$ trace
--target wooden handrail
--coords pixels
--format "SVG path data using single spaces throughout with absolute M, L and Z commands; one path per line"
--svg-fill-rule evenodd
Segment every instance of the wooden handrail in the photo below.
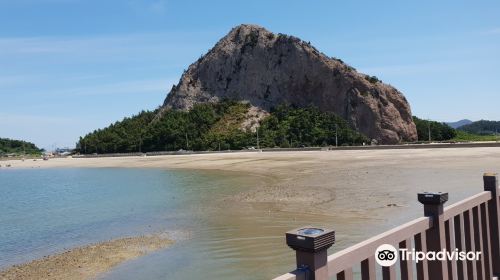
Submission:
M 492 199 L 492 193 L 488 191 L 484 191 L 480 193 L 468 198 L 444 208 L 444 219 L 447 220 L 464 212 L 480 205 Z
M 288 273 L 287 273 L 273 279 L 274 280 L 307 280 L 306 278 L 306 274 L 304 270 L 300 270 L 298 269 L 292 272 Z
M 397 246 L 402 241 L 432 227 L 433 222 L 431 217 L 422 217 L 385 232 L 360 243 L 328 256 L 328 265 L 329 275 L 332 276 L 344 270 L 353 266 L 353 263 L 359 263 L 364 260 L 373 255 L 378 246 L 385 244 L 390 244 Z
M 361 266 L 362 279 L 376 279 L 376 264 L 374 255 L 380 245 L 389 244 L 395 247 L 409 250 L 413 249 L 420 252 L 438 252 L 442 250 L 452 252 L 456 249 L 462 251 L 476 251 L 482 253 L 482 259 L 471 261 L 466 261 L 450 259 L 448 261 L 426 260 L 417 264 L 407 261 L 399 261 L 401 279 L 413 279 L 414 268 L 419 279 L 437 279 L 436 277 L 446 279 L 498 279 L 500 272 L 500 194 L 497 175 L 492 173 L 484 173 L 484 191 L 446 207 L 442 206 L 448 199 L 448 193 L 419 193 L 419 201 L 424 204 L 424 217 L 416 219 L 333 254 L 326 256 L 326 248 L 319 253 L 312 251 L 305 253 L 292 246 L 297 252 L 297 263 L 300 256 L 314 259 L 311 266 L 297 265 L 301 268 L 278 277 L 273 280 L 324 280 L 334 276 L 341 280 L 354 279 L 353 268 Z M 383 279 L 398 279 L 395 266 L 382 267 Z

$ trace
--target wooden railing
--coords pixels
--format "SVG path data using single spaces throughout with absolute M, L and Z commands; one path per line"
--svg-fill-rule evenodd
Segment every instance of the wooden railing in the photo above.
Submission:
M 499 227 L 500 207 L 498 181 L 497 174 L 487 173 L 483 175 L 484 185 L 484 191 L 450 206 L 444 207 L 448 194 L 432 194 L 434 200 L 425 200 L 425 194 L 419 194 L 419 201 L 424 204 L 424 217 L 414 220 L 336 253 L 327 257 L 325 246 L 322 251 L 298 250 L 295 246 L 297 265 L 297 269 L 274 279 L 279 280 L 313 279 L 318 280 L 334 279 L 341 280 L 357 279 L 368 280 L 376 279 L 379 273 L 384 280 L 400 279 L 435 280 L 451 279 L 456 280 L 469 280 L 497 279 L 500 275 L 500 244 Z M 450 260 L 422 260 L 418 262 L 414 260 L 403 260 L 401 250 L 396 264 L 384 267 L 378 265 L 375 258 L 376 249 L 383 244 L 389 244 L 397 249 L 406 249 L 424 253 L 441 251 L 454 252 L 480 252 L 479 260 L 458 260 L 454 258 Z

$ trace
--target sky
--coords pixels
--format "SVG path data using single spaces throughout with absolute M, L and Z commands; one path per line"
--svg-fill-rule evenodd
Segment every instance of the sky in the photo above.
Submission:
M 152 110 L 161 105 L 172 85 L 177 83 L 184 69 L 206 52 L 234 26 L 244 23 L 258 24 L 273 32 L 293 35 L 310 42 L 326 55 L 337 57 L 364 73 L 374 75 L 399 89 L 409 100 L 414 116 L 441 121 L 454 121 L 466 118 L 473 120 L 486 119 L 500 120 L 500 1 L 399 1 L 295 1 L 261 0 L 241 1 L 99 0 L 0 0 L 0 137 L 26 140 L 50 150 L 56 147 L 74 147 L 79 137 L 144 110 Z

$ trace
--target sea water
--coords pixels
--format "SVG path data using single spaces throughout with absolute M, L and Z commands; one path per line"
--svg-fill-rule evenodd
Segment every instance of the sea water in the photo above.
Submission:
M 162 225 L 167 225 L 181 218 L 183 214 L 171 215 L 174 211 L 189 200 L 188 189 L 180 187 L 194 178 L 185 173 L 175 173 L 157 170 L 123 169 L 111 169 L 5 169 L 0 171 L 0 267 L 6 266 L 61 251 L 66 248 L 128 235 L 137 235 L 158 229 Z
M 294 269 L 294 252 L 285 245 L 284 233 L 291 229 L 310 224 L 334 227 L 337 231 L 338 241 L 329 253 L 365 239 L 374 233 L 373 229 L 381 230 L 391 226 L 377 219 L 378 229 L 365 216 L 354 220 L 352 212 L 332 211 L 328 215 L 308 214 L 308 205 L 297 205 L 296 210 L 280 211 L 278 203 L 265 203 L 247 202 L 235 199 L 235 195 L 261 184 L 267 185 L 266 178 L 240 173 L 114 168 L 65 168 L 61 169 L 0 169 L 0 269 L 87 244 L 123 237 L 154 233 L 167 232 L 175 242 L 172 246 L 143 257 L 123 263 L 102 275 L 102 279 L 269 279 Z
M 176 171 L 153 169 L 86 168 L 65 168 L 61 169 L 0 169 L 0 269 L 87 244 L 123 237 L 162 232 L 168 232 L 176 242 L 171 247 L 142 258 L 125 263 L 101 277 L 108 279 L 181 279 L 260 279 L 286 272 L 293 267 L 293 253 L 284 245 L 283 233 L 291 227 L 299 225 L 296 216 L 285 213 L 280 217 L 273 214 L 265 207 L 251 207 L 232 203 L 231 196 L 257 183 L 261 178 L 216 172 Z

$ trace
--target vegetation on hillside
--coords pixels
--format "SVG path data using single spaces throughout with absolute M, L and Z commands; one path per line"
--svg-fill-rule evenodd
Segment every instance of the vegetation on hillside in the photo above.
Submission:
M 446 122 L 446 124 L 455 129 L 456 129 L 462 126 L 472 123 L 473 122 L 467 119 L 463 119 L 455 122 Z
M 414 116 L 413 119 L 417 129 L 418 141 L 429 141 L 429 130 L 431 137 L 430 137 L 431 141 L 444 141 L 453 139 L 457 134 L 456 130 L 447 125 L 447 124 L 434 121 L 420 119 Z
M 328 113 L 322 112 L 313 107 L 305 108 L 294 108 L 286 106 L 280 106 L 272 111 L 270 116 L 262 121 L 259 130 L 261 137 L 261 145 L 265 147 L 280 147 L 285 148 L 290 147 L 313 146 L 322 146 L 335 145 L 337 136 L 338 145 L 355 145 L 369 142 L 368 138 L 350 128 L 346 121 L 332 113 Z
M 116 153 L 189 150 L 234 150 L 252 147 L 294 147 L 335 145 L 335 136 L 337 132 L 338 145 L 354 145 L 369 141 L 366 137 L 351 129 L 345 121 L 331 113 L 324 113 L 315 108 L 296 108 L 285 106 L 280 106 L 272 111 L 270 115 L 261 121 L 261 125 L 258 131 L 246 131 L 240 128 L 250 105 L 229 101 L 225 101 L 217 104 L 199 104 L 189 111 L 167 110 L 160 118 L 155 119 L 159 111 L 144 111 L 134 116 L 115 123 L 104 129 L 99 129 L 80 138 L 77 144 L 77 150 L 81 153 Z M 259 135 L 259 145 L 256 144 Z
M 366 74 L 365 79 L 368 81 L 373 84 L 375 84 L 379 82 L 382 82 L 375 76 L 371 76 L 367 75 Z
M 458 142 L 462 142 L 483 141 L 496 141 L 500 140 L 499 136 L 493 135 L 482 135 L 469 133 L 458 129 L 456 131 L 456 136 L 451 140 Z
M 20 155 L 39 155 L 41 154 L 43 150 L 38 148 L 35 144 L 28 142 L 20 140 L 16 140 L 5 138 L 0 138 L 0 156 L 4 156 L 9 154 Z
M 485 135 L 492 135 L 497 133 L 500 132 L 500 121 L 495 121 L 481 120 L 459 127 L 458 129 L 472 134 Z
M 418 139 L 420 141 L 428 141 L 429 137 L 428 133 L 430 128 L 432 141 L 445 141 L 460 142 L 483 141 L 496 141 L 499 139 L 495 134 L 496 125 L 500 125 L 500 122 L 488 121 L 481 121 L 459 127 L 455 130 L 446 124 L 433 121 L 424 120 L 414 117 L 414 121 L 417 127 Z

